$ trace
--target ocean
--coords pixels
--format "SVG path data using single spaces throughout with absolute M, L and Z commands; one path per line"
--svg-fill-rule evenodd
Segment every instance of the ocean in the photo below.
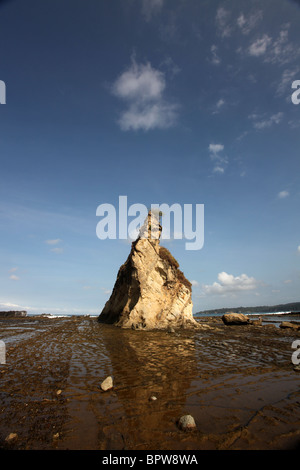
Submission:
M 264 325 L 270 323 L 279 326 L 281 322 L 285 321 L 294 322 L 300 323 L 300 312 L 282 311 L 278 312 L 242 312 L 251 319 L 256 319 L 261 318 Z M 28 311 L 27 316 L 31 317 L 38 316 L 42 316 L 46 318 L 54 319 L 63 318 L 69 318 L 73 316 L 97 318 L 100 314 L 88 314 L 82 313 L 82 314 L 60 313 L 48 313 L 50 314 L 42 313 L 44 314 L 30 313 Z M 198 313 L 194 314 L 195 318 L 220 317 L 224 316 L 224 313 L 216 312 L 214 313 Z

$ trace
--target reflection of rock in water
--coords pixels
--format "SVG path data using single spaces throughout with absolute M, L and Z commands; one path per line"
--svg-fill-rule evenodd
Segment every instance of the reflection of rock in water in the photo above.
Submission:
M 137 332 L 129 330 L 117 329 L 108 325 L 99 325 L 104 343 L 110 357 L 115 386 L 114 392 L 117 396 L 118 402 L 123 404 L 123 420 L 126 419 L 126 430 L 127 438 L 142 443 L 144 448 L 151 435 L 151 443 L 156 436 L 160 441 L 165 434 L 166 439 L 171 438 L 165 433 L 176 431 L 176 421 L 185 410 L 186 394 L 197 374 L 197 367 L 195 357 L 195 350 L 194 333 L 186 331 L 171 334 L 160 331 L 149 331 Z M 153 396 L 157 397 L 156 401 L 149 400 Z M 122 427 L 121 435 L 124 436 L 124 427 Z M 162 442 L 159 442 L 157 448 L 161 448 Z

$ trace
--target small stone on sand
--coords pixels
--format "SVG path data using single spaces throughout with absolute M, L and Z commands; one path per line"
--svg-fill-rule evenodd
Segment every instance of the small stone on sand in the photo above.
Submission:
M 102 390 L 102 391 L 106 391 L 112 389 L 113 387 L 113 380 L 111 376 L 108 376 L 101 384 L 100 386 Z
M 6 442 L 11 442 L 17 439 L 18 437 L 19 436 L 15 433 L 10 433 L 5 439 Z
M 194 418 L 190 415 L 183 415 L 179 420 L 178 424 L 179 428 L 185 431 L 189 431 L 194 429 L 196 428 L 196 424 Z
M 157 397 L 156 396 L 152 396 L 148 399 L 151 401 L 156 401 L 157 399 Z

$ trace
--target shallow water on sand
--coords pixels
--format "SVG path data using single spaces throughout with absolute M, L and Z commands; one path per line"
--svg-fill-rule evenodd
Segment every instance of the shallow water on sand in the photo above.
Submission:
M 0 431 L 0 445 L 23 449 L 78 449 L 127 450 L 263 449 L 295 448 L 300 442 L 299 372 L 295 371 L 291 362 L 291 342 L 300 337 L 299 333 L 267 327 L 227 327 L 220 323 L 212 324 L 211 328 L 192 332 L 181 330 L 176 332 L 123 330 L 110 325 L 99 324 L 95 318 L 79 317 L 52 319 L 34 317 L 30 319 L 0 320 L 0 337 L 7 345 L 6 365 L 0 366 L 0 408 L 1 412 Z M 178 430 L 177 420 L 184 414 L 191 414 L 195 419 L 198 430 L 188 433 Z M 115 388 L 106 392 L 101 391 L 100 384 L 109 375 L 113 376 Z M 16 433 L 19 437 L 10 445 L 4 440 L 9 433 Z

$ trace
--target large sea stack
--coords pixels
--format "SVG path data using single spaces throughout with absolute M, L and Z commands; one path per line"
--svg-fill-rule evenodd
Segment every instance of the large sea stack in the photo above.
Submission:
M 99 322 L 113 324 L 122 328 L 145 329 L 192 328 L 199 326 L 192 314 L 192 293 L 191 284 L 179 269 L 179 264 L 165 247 L 160 246 L 160 239 L 162 228 L 159 222 L 159 215 L 150 211 L 140 232 L 138 237 L 132 244 L 130 253 L 125 263 L 120 267 L 111 296 L 105 305 L 98 319 Z

